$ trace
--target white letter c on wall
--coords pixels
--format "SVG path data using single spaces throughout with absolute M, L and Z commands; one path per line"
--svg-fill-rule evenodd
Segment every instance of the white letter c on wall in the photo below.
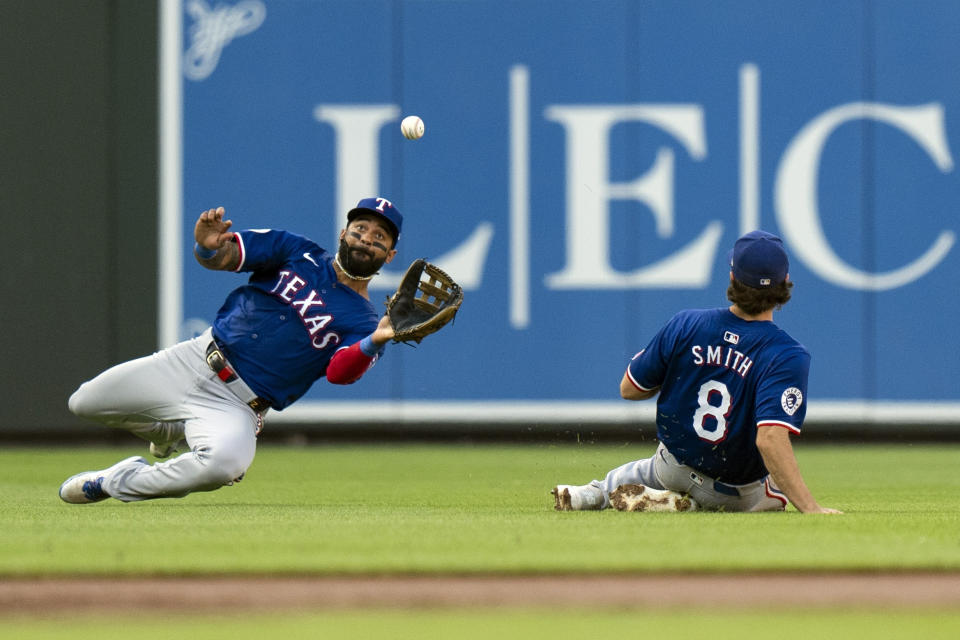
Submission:
M 834 130 L 847 121 L 869 118 L 886 123 L 905 132 L 929 154 L 943 173 L 952 170 L 953 164 L 946 141 L 942 106 L 935 103 L 913 107 L 901 107 L 871 103 L 852 103 L 829 110 L 812 121 L 798 133 L 785 152 L 777 173 L 775 188 L 776 215 L 779 228 L 796 256 L 811 270 L 830 283 L 852 289 L 878 291 L 892 289 L 917 280 L 936 266 L 952 248 L 956 235 L 950 231 L 942 231 L 931 247 L 916 260 L 898 269 L 882 273 L 865 272 L 845 263 L 830 247 L 820 222 L 817 185 L 821 154 L 826 141 Z

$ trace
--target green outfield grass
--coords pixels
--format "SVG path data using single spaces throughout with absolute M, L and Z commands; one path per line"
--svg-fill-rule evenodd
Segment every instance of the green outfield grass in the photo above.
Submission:
M 460 446 L 398 445 L 297 448 L 263 444 L 243 483 L 183 499 L 124 504 L 114 500 L 81 506 L 63 504 L 56 495 L 61 480 L 78 471 L 105 467 L 124 457 L 146 452 L 146 447 L 55 449 L 13 448 L 0 452 L 0 575 L 310 573 L 390 573 L 605 572 L 960 569 L 960 476 L 957 472 L 958 446 L 797 446 L 797 454 L 808 483 L 822 504 L 846 510 L 844 516 L 804 516 L 791 510 L 784 514 L 648 514 L 615 512 L 554 512 L 549 491 L 555 483 L 585 483 L 618 464 L 650 454 L 653 446 L 541 445 L 519 446 Z
M 536 573 L 705 571 L 958 570 L 960 563 L 957 446 L 798 446 L 797 454 L 811 488 L 823 504 L 845 509 L 844 516 L 804 516 L 793 511 L 783 514 L 654 514 L 606 512 L 557 513 L 548 492 L 555 483 L 583 483 L 624 462 L 652 453 L 652 446 L 429 446 L 411 445 L 292 448 L 266 443 L 243 483 L 208 494 L 131 504 L 112 501 L 82 506 L 61 504 L 56 493 L 62 479 L 80 470 L 102 467 L 147 448 L 10 449 L 0 452 L 0 580 L 17 576 L 231 574 Z M 774 610 L 749 606 L 731 611 L 672 602 L 655 609 L 578 607 L 567 604 L 554 609 L 511 607 L 332 610 L 209 614 L 148 610 L 141 613 L 37 613 L 0 616 L 0 637 L 24 639 L 137 638 L 261 638 L 520 639 L 608 638 L 649 631 L 675 638 L 850 638 L 953 638 L 960 635 L 960 613 L 927 607 L 797 609 L 787 602 Z
M 690 610 L 670 609 L 658 612 L 644 611 L 521 610 L 483 611 L 472 610 L 414 611 L 381 610 L 341 611 L 312 614 L 222 616 L 178 616 L 152 622 L 148 613 L 135 618 L 120 616 L 44 620 L 0 621 L 0 630 L 5 637 L 26 640 L 93 638 L 100 640 L 126 640 L 133 635 L 139 640 L 163 640 L 178 636 L 216 640 L 273 639 L 296 640 L 337 639 L 446 640 L 571 639 L 592 640 L 625 637 L 668 637 L 672 640 L 738 640 L 773 637 L 779 640 L 846 640 L 850 638 L 952 640 L 960 634 L 960 613 L 953 611 L 904 612 L 854 611 L 849 612 L 780 610 L 760 613 L 734 612 L 711 612 L 694 615 Z

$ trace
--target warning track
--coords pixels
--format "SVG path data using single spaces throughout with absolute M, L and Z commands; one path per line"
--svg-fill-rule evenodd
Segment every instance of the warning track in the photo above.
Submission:
M 960 573 L 833 573 L 829 574 L 752 574 L 676 575 L 444 576 L 201 577 L 119 578 L 6 578 L 0 582 L 0 614 L 66 611 L 135 611 L 164 609 L 190 612 L 221 611 L 233 609 L 268 611 L 303 609 L 488 607 L 529 607 L 565 605 L 576 607 L 664 607 L 666 602 L 686 607 L 750 608 L 771 605 L 798 607 L 960 607 Z

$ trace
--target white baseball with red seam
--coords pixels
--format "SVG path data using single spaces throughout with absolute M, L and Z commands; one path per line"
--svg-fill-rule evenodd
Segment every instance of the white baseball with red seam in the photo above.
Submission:
M 411 115 L 404 118 L 401 123 L 401 131 L 405 138 L 412 140 L 419 139 L 424 135 L 425 127 L 421 118 L 415 115 Z

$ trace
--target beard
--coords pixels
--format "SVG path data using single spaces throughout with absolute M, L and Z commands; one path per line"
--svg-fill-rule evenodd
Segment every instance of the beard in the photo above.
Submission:
M 386 260 L 386 255 L 378 259 L 372 251 L 362 247 L 356 247 L 352 248 L 346 243 L 345 239 L 341 239 L 338 250 L 339 259 L 341 265 L 348 275 L 356 276 L 362 278 L 370 277 L 377 273 Z

